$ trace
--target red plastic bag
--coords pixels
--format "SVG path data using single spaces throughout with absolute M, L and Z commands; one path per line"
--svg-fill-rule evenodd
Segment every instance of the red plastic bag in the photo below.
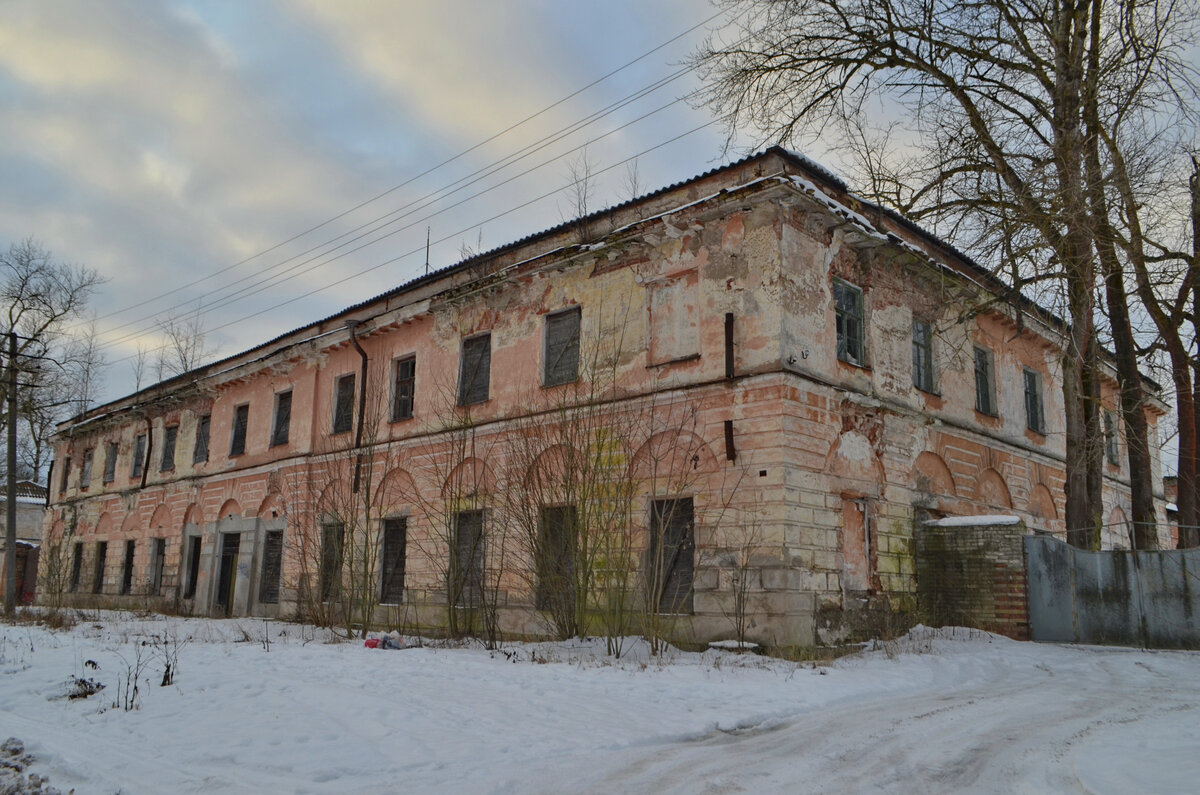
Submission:
M 364 646 L 373 649 L 378 647 L 379 643 L 380 642 L 378 638 L 370 638 L 364 641 Z

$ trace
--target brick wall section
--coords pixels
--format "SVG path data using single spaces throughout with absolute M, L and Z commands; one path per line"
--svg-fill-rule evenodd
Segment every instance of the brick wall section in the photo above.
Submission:
M 1025 641 L 1030 637 L 1029 610 L 1027 597 L 1025 561 L 1022 540 L 1025 530 L 1023 523 L 964 525 L 960 521 L 946 526 L 933 521 L 917 527 L 914 534 L 918 602 L 922 621 L 936 626 L 951 625 L 970 626 Z

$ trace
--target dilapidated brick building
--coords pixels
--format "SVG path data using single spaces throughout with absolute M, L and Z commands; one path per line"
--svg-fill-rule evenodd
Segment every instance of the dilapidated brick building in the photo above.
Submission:
M 47 537 L 60 548 L 59 586 L 82 601 L 173 606 L 205 615 L 324 614 L 328 619 L 471 630 L 482 607 L 486 626 L 508 632 L 591 631 L 621 619 L 699 641 L 729 635 L 740 616 L 749 638 L 773 644 L 806 644 L 840 635 L 854 614 L 871 605 L 909 606 L 914 589 L 913 522 L 932 517 L 1001 513 L 1019 516 L 1029 528 L 1063 534 L 1063 415 L 1059 382 L 1060 323 L 1035 305 L 994 301 L 1002 286 L 965 256 L 897 215 L 855 198 L 836 178 L 794 153 L 773 149 L 435 272 L 243 353 L 101 406 L 59 427 Z M 1107 545 L 1121 545 L 1129 489 L 1116 428 L 1106 468 Z M 1164 406 L 1151 399 L 1147 408 L 1152 435 Z M 1115 378 L 1105 385 L 1105 404 L 1112 406 Z

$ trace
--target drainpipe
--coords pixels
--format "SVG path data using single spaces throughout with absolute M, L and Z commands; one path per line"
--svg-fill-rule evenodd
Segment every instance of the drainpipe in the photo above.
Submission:
M 366 353 L 359 343 L 356 334 L 357 320 L 349 320 L 346 324 L 349 330 L 351 343 L 358 352 L 361 358 L 361 366 L 359 384 L 358 419 L 355 439 L 356 457 L 352 493 L 357 494 L 360 488 L 362 460 L 363 456 L 361 450 L 364 427 L 364 420 L 366 397 L 368 358 Z
M 147 430 L 147 441 L 141 476 L 140 488 L 145 489 L 150 468 L 150 462 L 152 458 L 153 440 L 153 425 L 152 418 L 147 414 L 145 418 Z

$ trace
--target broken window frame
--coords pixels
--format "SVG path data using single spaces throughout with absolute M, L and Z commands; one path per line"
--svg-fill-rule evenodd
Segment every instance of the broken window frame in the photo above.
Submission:
M 160 472 L 167 472 L 174 471 L 175 467 L 175 455 L 178 432 L 178 425 L 169 425 L 164 428 L 164 435 L 162 455 L 160 461 Z
M 288 389 L 275 394 L 274 413 L 270 446 L 276 447 L 288 444 L 290 432 L 290 421 L 293 390 Z
M 94 453 L 94 448 L 87 448 L 84 453 L 82 461 L 79 487 L 81 491 L 87 490 L 90 485 Z
M 192 462 L 194 465 L 208 461 L 209 455 L 211 420 L 211 415 L 208 414 L 197 417 L 197 422 L 195 442 L 193 452 Z
M 393 422 L 412 419 L 415 405 L 415 395 L 416 357 L 414 353 L 394 360 L 392 366 L 392 395 L 390 419 Z
M 245 454 L 248 431 L 249 409 L 250 403 L 242 403 L 234 407 L 232 420 L 230 450 L 229 457 L 234 458 Z
M 461 407 L 486 402 L 490 396 L 490 378 L 491 334 L 487 332 L 463 339 L 461 345 L 459 383 L 457 393 L 457 405 Z
M 995 387 L 994 364 L 994 357 L 991 350 L 983 346 L 973 345 L 975 389 L 975 409 L 982 414 L 993 417 L 998 416 Z
M 578 381 L 581 319 L 581 307 L 576 306 L 545 315 L 543 327 L 543 387 L 549 387 L 572 383 Z
M 354 417 L 354 401 L 356 386 L 356 373 L 347 373 L 336 377 L 334 384 L 334 397 L 333 414 L 331 420 L 331 433 L 336 434 L 347 433 L 352 430 Z
M 145 462 L 147 439 L 147 435 L 144 433 L 137 435 L 135 439 L 134 448 L 131 464 L 130 475 L 131 479 L 135 479 L 140 478 L 143 473 Z
M 923 319 L 914 317 L 912 325 L 913 381 L 914 387 L 929 394 L 937 394 L 936 377 L 933 353 L 933 324 Z
M 107 541 L 98 541 L 96 544 L 96 558 L 94 562 L 93 581 L 92 585 L 94 594 L 102 594 L 104 585 L 104 572 L 107 554 Z
M 106 442 L 106 457 L 102 483 L 106 485 L 114 481 L 119 451 L 119 446 L 117 442 Z
M 71 465 L 71 456 L 66 456 L 63 461 L 63 466 L 60 475 L 59 494 L 64 494 L 68 487 L 69 476 Z
M 866 367 L 865 334 L 865 295 L 863 290 L 855 285 L 838 278 L 833 278 L 833 297 L 835 313 L 835 323 L 837 358 L 841 361 L 860 367 Z
M 667 614 L 690 614 L 694 612 L 695 546 L 695 505 L 692 497 L 653 499 L 650 508 L 650 532 L 646 564 L 646 587 L 650 589 L 650 604 L 655 612 Z M 665 533 L 673 534 L 682 530 L 678 538 L 664 538 Z
M 151 576 L 149 586 L 149 595 L 159 595 L 161 591 L 165 560 L 166 538 L 157 537 L 152 539 L 152 553 Z
M 132 593 L 134 570 L 134 563 L 136 552 L 136 540 L 129 538 L 126 542 L 122 568 L 122 578 L 120 592 L 121 595 L 128 595 Z
M 1029 368 L 1023 368 L 1024 398 L 1027 428 L 1032 431 L 1041 435 L 1045 435 L 1045 421 L 1042 382 L 1041 375 L 1036 371 Z

